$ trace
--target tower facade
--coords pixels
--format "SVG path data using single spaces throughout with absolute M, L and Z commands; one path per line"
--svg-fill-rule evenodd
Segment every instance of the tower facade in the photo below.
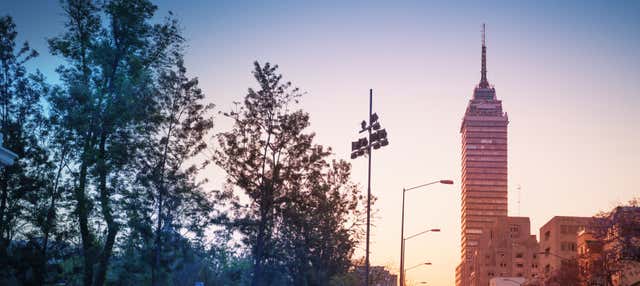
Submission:
M 507 132 L 508 118 L 502 107 L 502 102 L 497 99 L 495 89 L 487 80 L 485 35 L 483 25 L 482 46 L 481 75 L 480 83 L 474 89 L 473 96 L 469 102 L 464 116 L 460 131 L 462 136 L 462 162 L 461 193 L 462 197 L 461 214 L 461 262 L 456 269 L 456 286 L 467 286 L 471 284 L 469 278 L 474 269 L 473 257 L 478 249 L 481 237 L 490 230 L 500 217 L 507 217 Z

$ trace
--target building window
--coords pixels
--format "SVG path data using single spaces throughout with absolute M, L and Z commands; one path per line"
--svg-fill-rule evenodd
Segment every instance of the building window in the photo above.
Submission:
M 523 256 L 523 253 L 517 253 L 515 257 L 518 258 L 523 258 L 524 254 Z
M 570 242 L 562 242 L 561 245 L 561 251 L 570 251 L 574 252 L 577 250 L 577 246 L 576 243 Z
M 550 236 L 550 231 L 546 231 L 544 234 L 544 238 L 546 240 L 544 241 L 549 240 Z
M 519 268 L 523 268 L 523 264 L 519 263 L 515 265 L 517 266 L 515 267 Z

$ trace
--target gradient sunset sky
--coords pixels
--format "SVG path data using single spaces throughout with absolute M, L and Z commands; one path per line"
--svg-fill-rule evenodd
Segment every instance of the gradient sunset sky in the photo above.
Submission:
M 372 231 L 372 264 L 397 268 L 399 257 L 401 189 L 439 179 L 453 179 L 454 186 L 435 185 L 407 193 L 406 236 L 431 228 L 441 228 L 443 232 L 429 234 L 407 241 L 406 266 L 428 261 L 434 264 L 409 271 L 408 278 L 414 281 L 428 281 L 430 285 L 454 285 L 454 268 L 460 260 L 460 125 L 468 100 L 480 78 L 481 24 L 487 24 L 488 77 L 509 116 L 509 215 L 530 216 L 534 235 L 538 235 L 538 228 L 555 215 L 589 216 L 640 195 L 637 181 L 640 168 L 640 112 L 640 1 L 408 1 L 157 1 L 159 20 L 171 10 L 180 18 L 189 44 L 185 61 L 190 74 L 199 77 L 201 86 L 218 110 L 230 110 L 233 101 L 242 101 L 248 87 L 256 85 L 250 73 L 253 60 L 278 64 L 285 78 L 307 92 L 300 106 L 311 115 L 311 130 L 317 133 L 316 142 L 333 147 L 337 158 L 349 159 L 350 142 L 358 137 L 359 122 L 366 118 L 368 110 L 368 89 L 374 89 L 374 110 L 389 133 L 390 145 L 373 153 L 373 191 L 378 198 L 375 226 Z M 0 2 L 0 15 L 11 14 L 16 22 L 20 41 L 28 40 L 42 55 L 28 64 L 31 69 L 39 68 L 54 83 L 57 79 L 54 69 L 62 61 L 49 55 L 45 39 L 62 33 L 64 19 L 57 1 L 5 1 Z M 353 160 L 353 180 L 366 187 L 366 159 Z M 220 188 L 225 176 L 220 170 L 212 168 L 206 172 L 213 189 Z M 230 122 L 218 116 L 215 131 L 227 130 Z M 518 185 L 521 189 L 518 203 Z

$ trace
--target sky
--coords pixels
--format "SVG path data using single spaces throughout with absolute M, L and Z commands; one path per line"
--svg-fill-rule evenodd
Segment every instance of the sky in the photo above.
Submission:
M 431 228 L 441 228 L 441 233 L 430 233 L 407 241 L 405 264 L 409 266 L 428 261 L 434 264 L 407 272 L 408 279 L 433 285 L 453 285 L 455 268 L 460 258 L 460 210 L 461 140 L 459 129 L 466 106 L 480 77 L 481 25 L 486 22 L 488 77 L 509 116 L 508 142 L 509 215 L 530 217 L 533 234 L 554 215 L 590 216 L 639 195 L 636 179 L 640 161 L 639 145 L 640 105 L 640 1 L 410 1 L 158 1 L 158 20 L 171 11 L 180 18 L 188 44 L 186 64 L 191 76 L 197 76 L 208 100 L 224 111 L 233 107 L 233 101 L 242 101 L 248 87 L 255 86 L 251 73 L 254 60 L 278 64 L 285 79 L 307 92 L 299 107 L 311 114 L 311 131 L 316 133 L 317 143 L 332 146 L 336 157 L 349 160 L 350 142 L 358 138 L 359 123 L 368 115 L 368 89 L 374 90 L 373 108 L 389 135 L 390 146 L 374 151 L 371 192 L 378 197 L 371 243 L 371 263 L 398 269 L 402 188 L 442 179 L 454 179 L 455 185 L 434 185 L 407 193 L 405 236 Z M 20 40 L 28 40 L 42 55 L 30 63 L 31 70 L 38 68 L 52 81 L 56 81 L 55 67 L 62 61 L 48 54 L 46 39 L 63 32 L 63 15 L 56 1 L 5 1 L 0 2 L 0 13 L 14 16 Z M 367 159 L 353 160 L 353 181 L 367 187 Z M 225 179 L 222 171 L 211 167 L 205 174 L 212 188 L 219 188 Z M 215 131 L 225 131 L 231 125 L 222 117 L 217 117 Z

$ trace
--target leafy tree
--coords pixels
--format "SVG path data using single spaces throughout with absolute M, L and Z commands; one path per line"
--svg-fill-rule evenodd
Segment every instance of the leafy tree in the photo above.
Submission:
M 207 134 L 213 126 L 213 120 L 210 114 L 214 104 L 203 104 L 204 94 L 198 86 L 198 79 L 188 79 L 181 54 L 177 50 L 172 57 L 176 67 L 165 71 L 159 77 L 158 111 L 155 115 L 154 134 L 147 145 L 143 167 L 143 181 L 155 190 L 156 220 L 154 250 L 154 261 L 152 265 L 152 285 L 158 285 L 159 279 L 160 265 L 163 241 L 163 233 L 171 234 L 173 231 L 186 230 L 201 239 L 204 235 L 204 231 L 212 222 L 214 210 L 212 201 L 197 182 L 195 177 L 201 168 L 187 162 L 207 149 Z
M 165 62 L 167 47 L 178 40 L 175 22 L 169 21 L 163 24 L 150 24 L 156 7 L 146 0 L 123 1 L 116 0 L 100 3 L 84 0 L 69 0 L 62 3 L 67 19 L 66 32 L 49 40 L 51 52 L 65 58 L 69 64 L 58 69 L 67 90 L 52 97 L 52 115 L 57 123 L 57 129 L 60 134 L 68 134 L 74 154 L 71 173 L 74 177 L 74 198 L 76 202 L 75 212 L 79 225 L 83 259 L 83 285 L 103 285 L 105 280 L 117 235 L 121 229 L 120 218 L 116 215 L 122 207 L 121 195 L 135 184 L 134 156 L 147 135 L 146 122 L 155 111 L 153 82 L 156 68 Z M 104 223 L 103 229 L 94 222 L 100 221 Z M 100 206 L 99 210 L 94 210 L 95 205 Z
M 0 131 L 4 136 L 3 146 L 18 154 L 18 159 L 13 165 L 0 169 L 0 258 L 0 281 L 8 279 L 15 275 L 20 276 L 26 271 L 32 274 L 23 277 L 32 283 L 43 283 L 49 236 L 53 230 L 53 224 L 57 195 L 49 178 L 54 176 L 54 165 L 50 157 L 51 153 L 46 147 L 48 135 L 48 123 L 44 115 L 41 97 L 49 91 L 41 73 L 28 74 L 23 64 L 39 54 L 25 42 L 17 51 L 15 41 L 17 34 L 16 27 L 10 16 L 2 16 L 0 20 Z M 24 254 L 29 253 L 30 259 L 22 261 L 8 256 L 23 250 Z M 28 244 L 14 243 L 16 239 L 21 241 L 30 240 Z
M 626 266 L 640 262 L 640 199 L 634 198 L 626 204 L 619 206 L 608 212 L 602 212 L 596 215 L 591 229 L 594 233 L 594 237 L 603 243 L 602 252 L 596 265 L 600 268 L 594 270 L 599 276 L 604 278 L 608 285 L 614 285 L 614 277 L 622 272 Z
M 286 260 L 286 265 L 295 285 L 328 285 L 333 275 L 339 275 L 346 272 L 352 264 L 351 257 L 360 237 L 359 231 L 365 214 L 360 204 L 364 202 L 358 188 L 349 182 L 350 166 L 344 161 L 326 162 L 324 158 L 329 155 L 330 150 L 324 150 L 319 147 L 309 149 L 307 156 L 298 157 L 303 160 L 315 161 L 298 192 L 292 192 L 283 207 L 282 232 L 279 239 L 285 252 L 290 259 Z
M 305 130 L 309 125 L 309 115 L 301 110 L 291 111 L 291 106 L 297 102 L 302 93 L 289 82 L 282 82 L 282 75 L 277 73 L 277 67 L 269 64 L 261 65 L 256 62 L 253 74 L 259 85 L 259 90 L 249 89 L 241 109 L 224 114 L 235 122 L 232 130 L 218 134 L 219 147 L 214 158 L 217 165 L 227 172 L 227 187 L 220 197 L 230 199 L 235 215 L 234 225 L 245 237 L 245 244 L 250 245 L 253 259 L 252 285 L 298 284 L 298 285 L 327 283 L 332 274 L 345 271 L 356 242 L 356 227 L 347 227 L 349 220 L 356 222 L 361 197 L 356 187 L 349 183 L 349 165 L 342 161 L 327 162 L 332 150 L 313 143 L 315 133 L 306 134 Z M 233 192 L 234 187 L 241 189 L 249 202 L 245 207 Z

